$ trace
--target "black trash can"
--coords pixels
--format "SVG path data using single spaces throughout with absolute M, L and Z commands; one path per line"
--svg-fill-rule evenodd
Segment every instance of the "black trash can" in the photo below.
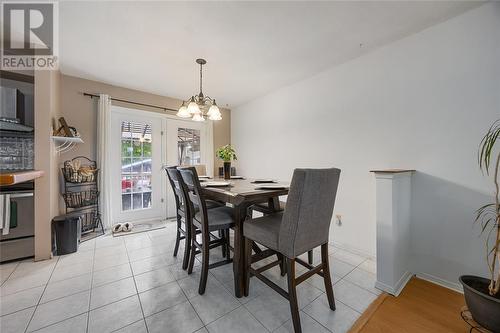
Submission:
M 69 213 L 71 214 L 60 215 L 52 219 L 53 241 L 53 251 L 54 255 L 62 255 L 77 252 L 81 234 L 81 226 L 82 214 Z

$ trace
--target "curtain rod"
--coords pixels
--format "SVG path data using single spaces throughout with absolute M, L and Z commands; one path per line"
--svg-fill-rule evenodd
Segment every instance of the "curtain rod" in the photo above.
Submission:
M 178 110 L 173 109 L 165 107 L 154 105 L 137 102 L 121 99 L 110 97 L 111 100 L 114 101 L 137 105 L 154 108 L 161 109 L 165 111 L 168 111 L 177 112 Z M 84 92 L 83 95 L 92 98 L 97 97 L 95 98 L 99 98 L 99 95 Z

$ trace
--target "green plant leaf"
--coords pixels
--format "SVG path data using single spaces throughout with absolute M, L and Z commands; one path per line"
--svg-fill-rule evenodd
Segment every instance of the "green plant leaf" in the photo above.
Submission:
M 490 174 L 490 169 L 492 154 L 495 144 L 497 140 L 500 136 L 500 120 L 496 120 L 482 139 L 480 143 L 480 148 L 478 154 L 478 159 L 479 165 L 481 170 L 487 174 Z
M 237 160 L 236 154 L 234 148 L 230 145 L 226 145 L 217 149 L 216 154 L 217 157 L 222 160 L 226 162 L 230 162 L 232 160 Z

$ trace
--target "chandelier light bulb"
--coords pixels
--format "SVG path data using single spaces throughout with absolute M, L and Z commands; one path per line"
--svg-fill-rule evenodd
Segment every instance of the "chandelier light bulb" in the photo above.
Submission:
M 218 107 L 215 103 L 215 102 L 213 103 L 211 107 L 210 107 L 208 111 L 207 116 L 218 115 L 216 114 L 220 115 L 220 111 Z
M 197 103 L 193 100 L 188 104 L 187 111 L 191 114 L 197 114 L 201 113 L 201 111 Z
M 188 110 L 184 103 L 183 104 L 179 109 L 176 115 L 179 117 L 183 118 L 187 118 L 191 117 L 191 115 Z
M 195 113 L 192 119 L 194 121 L 201 122 L 205 121 L 205 120 L 204 116 L 200 113 L 196 113 L 196 115 Z
M 217 113 L 216 113 L 209 115 L 209 119 L 212 120 L 221 120 L 222 118 L 221 114 L 219 113 L 221 112 Z

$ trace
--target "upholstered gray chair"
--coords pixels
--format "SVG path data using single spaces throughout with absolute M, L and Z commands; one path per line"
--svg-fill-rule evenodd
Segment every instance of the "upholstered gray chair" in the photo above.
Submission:
M 229 229 L 234 226 L 233 210 L 229 207 L 224 206 L 208 209 L 202 190 L 195 167 L 189 167 L 187 168 L 178 168 L 180 174 L 186 186 L 187 192 L 186 201 L 190 209 L 192 217 L 191 248 L 190 258 L 188 268 L 189 275 L 192 271 L 196 254 L 202 253 L 202 267 L 198 294 L 204 294 L 207 282 L 209 268 L 213 268 L 233 262 L 230 257 L 229 234 Z M 209 263 L 209 250 L 219 246 L 225 247 L 226 259 L 212 264 Z M 198 242 L 196 235 L 198 230 L 201 232 L 201 243 Z M 222 237 L 217 237 L 212 233 L 216 231 L 221 231 Z
M 187 189 L 176 166 L 165 167 L 169 181 L 173 191 L 176 205 L 176 219 L 177 223 L 176 240 L 174 248 L 173 257 L 177 256 L 180 243 L 180 241 L 185 240 L 184 253 L 182 267 L 185 270 L 188 266 L 191 247 L 191 226 L 192 216 L 190 211 L 186 205 L 187 199 Z M 209 209 L 222 206 L 219 203 L 208 199 L 206 202 L 207 209 Z
M 281 212 L 245 221 L 243 227 L 243 233 L 245 238 L 246 266 L 246 273 L 245 294 L 248 295 L 249 281 L 251 275 L 258 278 L 289 300 L 295 332 L 301 332 L 300 320 L 297 299 L 296 286 L 315 274 L 318 274 L 323 277 L 327 296 L 330 308 L 335 311 L 335 303 L 329 269 L 328 254 L 328 245 L 329 231 L 337 190 L 341 170 L 334 168 L 330 169 L 296 169 L 294 172 L 285 209 Z M 251 268 L 252 263 L 277 253 L 284 257 L 288 283 L 288 291 L 284 290 L 260 273 L 281 263 L 279 260 L 256 269 Z M 297 257 L 319 246 L 321 247 L 321 263 L 315 267 Z M 269 249 L 267 253 L 252 256 L 252 241 L 261 244 Z M 295 278 L 295 262 L 297 262 L 310 270 Z
M 275 208 L 276 209 L 271 209 L 268 202 L 261 203 L 257 204 L 255 204 L 249 207 L 249 211 L 248 213 L 250 218 L 254 217 L 252 216 L 254 211 L 262 213 L 264 215 L 274 214 L 275 213 L 284 211 L 284 210 L 286 206 L 286 202 L 282 201 L 278 201 L 279 207 Z M 308 251 L 308 262 L 309 264 L 313 264 L 313 256 L 314 258 L 313 250 L 309 250 L 311 251 Z M 284 273 L 283 268 L 282 273 L 284 276 L 283 271 Z

